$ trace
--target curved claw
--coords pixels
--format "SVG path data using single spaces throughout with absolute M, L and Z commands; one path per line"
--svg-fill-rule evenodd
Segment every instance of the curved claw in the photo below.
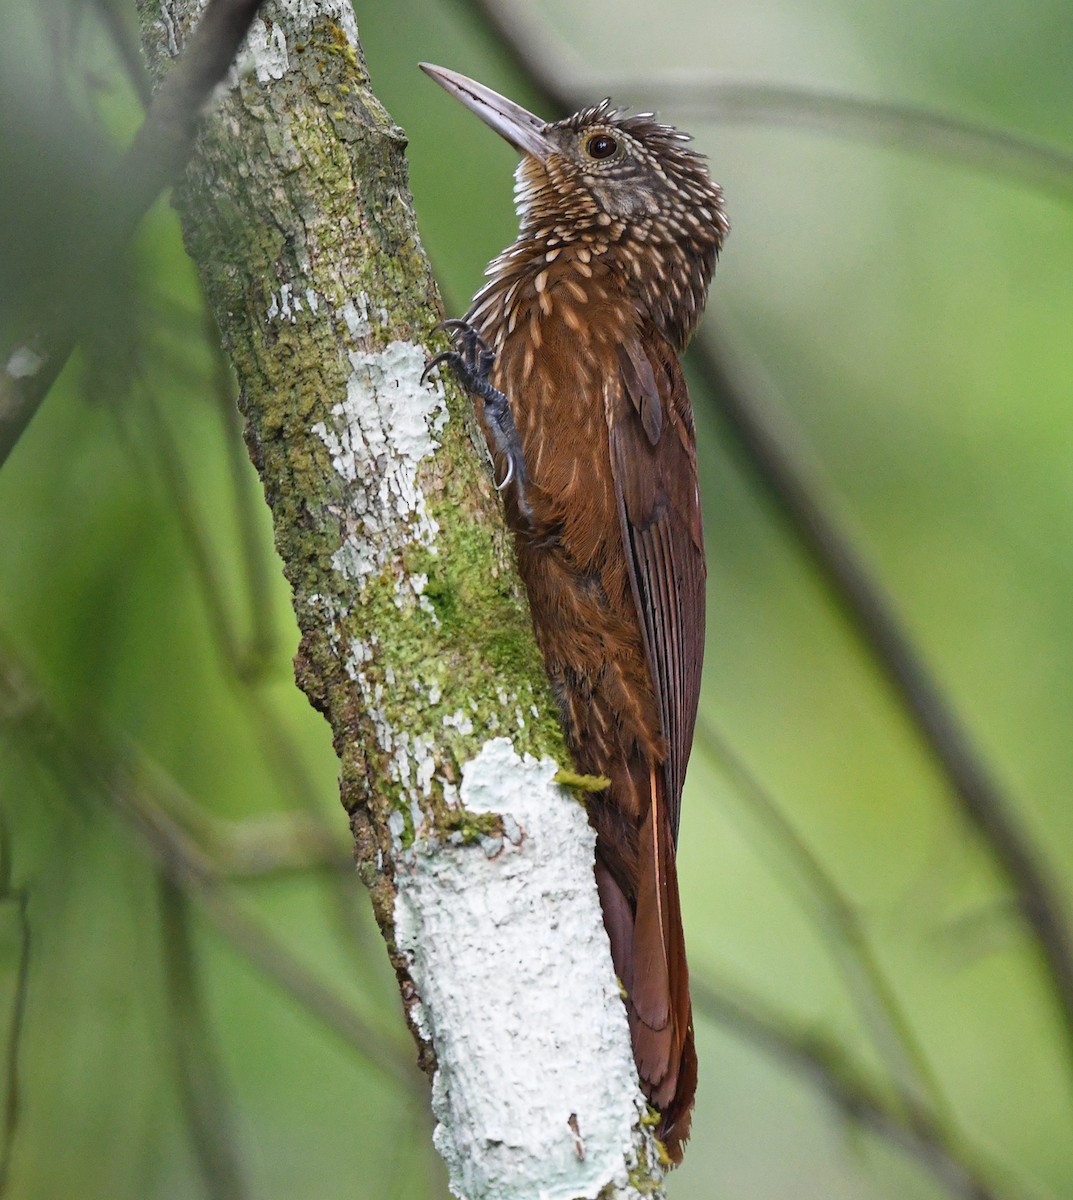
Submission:
M 507 472 L 503 480 L 499 483 L 495 485 L 496 491 L 503 491 L 510 483 L 514 475 L 514 462 L 513 457 L 508 456 L 508 465 Z
M 453 349 L 439 353 L 427 362 L 420 378 L 420 382 L 424 383 L 432 371 L 442 363 L 453 359 L 457 359 L 459 353 Z
M 463 319 L 459 318 L 445 318 L 432 327 L 431 333 L 444 332 L 450 332 L 456 329 L 468 329 L 472 327 Z

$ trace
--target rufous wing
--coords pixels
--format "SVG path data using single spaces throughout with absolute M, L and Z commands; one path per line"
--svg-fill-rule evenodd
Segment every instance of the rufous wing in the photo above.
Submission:
M 682 787 L 696 719 L 704 638 L 705 571 L 692 413 L 677 357 L 658 335 L 640 331 L 617 347 L 619 371 L 606 396 L 611 459 L 632 592 L 640 619 L 645 652 L 657 700 L 664 747 L 664 762 L 652 765 L 648 807 L 641 821 L 632 941 L 628 957 L 630 979 L 624 979 L 638 1069 L 649 1096 L 663 1114 L 659 1133 L 676 1161 L 688 1132 L 697 1071 L 675 857 Z

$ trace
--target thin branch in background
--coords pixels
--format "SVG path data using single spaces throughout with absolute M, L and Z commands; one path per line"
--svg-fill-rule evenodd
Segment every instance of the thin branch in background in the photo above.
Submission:
M 243 702 L 259 733 L 259 744 L 281 781 L 281 789 L 304 810 L 273 818 L 232 824 L 219 821 L 161 773 L 154 777 L 154 793 L 183 828 L 194 832 L 200 844 L 208 848 L 217 874 L 231 878 L 300 872 L 312 866 L 330 869 L 327 898 L 339 945 L 353 963 L 363 989 L 383 981 L 382 999 L 393 1001 L 396 994 L 389 972 L 383 971 L 383 943 L 374 924 L 368 920 L 368 896 L 356 877 L 352 852 L 335 833 L 325 817 L 318 792 L 288 726 L 259 688 L 240 683 Z
M 1073 202 L 1073 153 L 996 128 L 952 117 L 923 107 L 887 102 L 812 88 L 715 79 L 710 73 L 684 71 L 644 78 L 646 103 L 672 107 L 678 112 L 720 122 L 800 127 L 925 154 L 1014 182 L 1037 192 L 1047 192 L 1066 203 Z M 613 90 L 638 86 L 639 80 L 602 82 Z
M 392 973 L 381 969 L 386 963 L 383 940 L 376 924 L 368 919 L 371 909 L 366 888 L 358 882 L 352 847 L 347 855 L 348 871 L 331 878 L 326 900 L 338 943 L 357 969 L 357 977 L 363 988 L 384 984 L 378 996 L 386 1003 L 395 1004 L 397 989 Z M 344 820 L 330 826 L 305 760 L 295 743 L 290 726 L 279 715 L 269 698 L 252 688 L 245 692 L 245 703 L 257 726 L 264 754 L 273 763 L 284 788 L 301 806 L 311 828 L 318 828 L 323 852 L 334 852 L 339 843 L 331 831 L 346 828 Z
M 16 1134 L 18 1129 L 21 1107 L 19 1061 L 27 1007 L 31 953 L 31 930 L 28 910 L 30 893 L 26 887 L 14 887 L 10 831 L 4 814 L 0 810 L 0 905 L 13 907 L 18 934 L 18 952 L 10 1014 L 3 1045 L 4 1087 L 0 1120 L 0 1197 L 6 1195 Z
M 770 391 L 757 386 L 757 372 L 747 374 L 738 355 L 707 332 L 695 340 L 688 361 L 701 378 L 753 474 L 819 570 L 825 585 L 898 698 L 956 797 L 965 818 L 976 829 L 1017 895 L 1060 1019 L 1070 1080 L 1073 1084 L 1073 937 L 1068 926 L 1064 894 L 1038 850 L 1031 844 L 1011 804 L 997 784 L 946 697 L 907 634 L 885 592 L 835 518 L 831 502 L 806 464 L 802 449 L 786 418 L 778 412 Z M 578 96 L 578 82 L 562 75 L 558 57 L 540 49 L 544 40 L 518 7 L 499 0 L 469 0 L 497 35 L 514 64 L 552 108 L 568 111 L 592 100 L 592 93 Z
M 327 984 L 321 982 L 277 937 L 273 936 L 224 891 L 210 863 L 190 844 L 182 830 L 169 821 L 155 801 L 119 764 L 114 764 L 97 786 L 127 821 L 178 887 L 186 889 L 226 940 L 264 976 L 298 1002 L 303 1010 L 331 1029 L 404 1092 L 418 1097 L 421 1078 L 404 1042 L 372 1026 Z
M 340 998 L 334 988 L 323 982 L 284 945 L 229 896 L 184 844 L 181 832 L 160 821 L 146 798 L 129 788 L 124 794 L 113 788 L 111 796 L 130 817 L 132 825 L 160 859 L 177 885 L 190 893 L 224 939 L 262 975 L 297 1002 L 304 1011 L 333 1032 L 412 1099 L 425 1101 L 421 1077 L 405 1044 L 371 1025 L 349 1004 Z
M 186 890 L 230 946 L 311 1015 L 337 1035 L 411 1099 L 425 1101 L 424 1080 L 413 1061 L 412 1051 L 402 1039 L 372 1026 L 255 919 L 228 892 L 209 858 L 167 813 L 150 781 L 163 773 L 145 764 L 144 756 L 118 738 L 110 739 L 88 719 L 76 724 L 64 722 L 54 713 L 7 643 L 0 638 L 0 732 L 6 732 L 14 746 L 66 780 L 77 780 L 81 790 L 91 789 L 124 820 L 146 850 L 179 888 Z
M 891 1075 L 899 1103 L 907 1114 L 928 1105 L 950 1122 L 949 1105 L 907 1017 L 874 954 L 851 902 L 796 830 L 772 796 L 730 746 L 715 725 L 702 713 L 698 719 L 695 747 L 718 763 L 731 785 L 731 792 L 765 828 L 782 854 L 791 864 L 801 886 L 804 903 L 814 910 L 814 922 L 840 968 L 849 993 L 876 1048 Z
M 262 532 L 260 519 L 266 510 L 263 499 L 250 485 L 251 467 L 244 443 L 243 421 L 238 406 L 230 363 L 223 350 L 221 335 L 202 292 L 204 337 L 212 357 L 213 371 L 213 398 L 224 429 L 224 441 L 238 526 L 252 630 L 245 657 L 246 671 L 241 677 L 245 682 L 250 671 L 257 676 L 259 665 L 273 661 L 278 640 L 276 625 L 272 618 L 271 603 L 272 585 L 280 570 L 279 562 Z
M 96 11 L 98 19 L 112 42 L 125 75 L 144 108 L 148 108 L 152 100 L 152 83 L 144 62 L 135 28 L 129 20 L 130 7 L 115 0 L 91 0 L 91 4 Z
M 84 296 L 95 294 L 94 283 L 123 252 L 141 220 L 164 188 L 175 178 L 192 151 L 202 109 L 230 65 L 262 0 L 211 0 L 185 51 L 156 93 L 148 114 L 119 166 L 108 225 L 90 245 L 81 266 L 75 266 L 63 295 L 41 325 L 24 333 L 0 374 L 0 468 L 5 462 L 73 351 L 81 328 L 79 306 Z
M 1008 896 L 999 896 L 984 902 L 947 920 L 929 933 L 926 945 L 933 956 L 951 974 L 963 971 L 983 958 L 1010 951 L 1023 937 L 1023 929 L 1017 904 Z
M 314 871 L 344 880 L 352 887 L 357 887 L 353 858 L 339 837 L 337 845 L 326 845 L 324 821 L 299 811 L 227 822 L 212 817 L 213 836 L 209 845 L 212 862 L 218 874 L 229 881 L 273 881 Z M 203 817 L 206 813 L 191 801 Z
M 978 1153 L 970 1152 L 962 1140 L 930 1110 L 919 1105 L 907 1108 L 890 1098 L 862 1068 L 852 1062 L 841 1045 L 801 1026 L 768 1007 L 759 997 L 717 986 L 696 970 L 690 980 L 695 1011 L 761 1048 L 779 1063 L 800 1074 L 853 1123 L 867 1129 L 917 1162 L 956 1200 L 1015 1200 L 1024 1194 L 994 1180 L 995 1172 L 984 1166 Z
M 175 515 L 188 553 L 192 561 L 211 635 L 223 660 L 241 678 L 242 666 L 247 660 L 247 653 L 237 629 L 237 622 L 226 599 L 227 591 L 219 561 L 201 521 L 179 448 L 160 410 L 159 402 L 149 387 L 142 388 L 145 398 L 144 409 L 149 418 L 150 432 L 156 457 L 172 500 L 171 508 Z
M 240 636 L 238 618 L 231 610 L 224 573 L 205 519 L 200 515 L 200 500 L 189 480 L 181 449 L 164 415 L 160 401 L 142 372 L 141 388 L 152 447 L 195 570 L 211 632 L 224 665 L 241 685 L 258 685 L 272 665 L 278 640 L 271 609 L 273 581 L 270 577 L 270 558 L 257 518 L 264 504 L 249 485 L 249 463 L 242 440 L 242 424 L 234 393 L 229 365 L 220 345 L 219 333 L 206 308 L 203 314 L 202 330 L 212 363 L 210 386 L 213 407 L 222 425 L 229 480 L 237 520 L 245 599 L 250 618 L 248 636 Z
M 144 779 L 145 787 L 168 820 L 195 844 L 218 879 L 256 881 L 277 879 L 314 870 L 343 878 L 356 886 L 352 857 L 344 835 L 331 837 L 321 816 L 290 812 L 233 820 L 220 819 L 196 801 L 142 751 L 137 751 L 138 767 Z
M 156 872 L 162 928 L 161 944 L 164 962 L 166 993 L 171 1012 L 168 1028 L 171 1037 L 180 1097 L 193 1152 L 200 1170 L 206 1196 L 213 1200 L 242 1200 L 250 1195 L 240 1154 L 231 1105 L 218 1056 L 210 1030 L 210 1022 L 203 994 L 200 961 L 193 944 L 189 905 L 185 895 L 166 874 Z
M 129 747 L 125 754 L 117 748 L 112 754 L 113 763 L 104 773 L 98 788 L 125 818 L 177 885 L 188 888 L 217 929 L 246 959 L 302 1005 L 310 1013 L 358 1050 L 361 1055 L 395 1082 L 415 1092 L 422 1079 L 411 1060 L 408 1044 L 371 1026 L 327 985 L 320 982 L 279 940 L 269 933 L 226 893 L 214 863 L 197 848 L 167 814 L 156 787 L 143 786 L 143 781 L 156 780 L 158 788 L 164 772 L 145 763 L 143 757 Z M 98 733 L 97 742 L 104 745 Z

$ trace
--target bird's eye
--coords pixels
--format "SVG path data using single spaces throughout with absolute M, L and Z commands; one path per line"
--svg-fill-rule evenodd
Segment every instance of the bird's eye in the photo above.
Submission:
M 611 157 L 618 151 L 619 145 L 616 139 L 606 134 L 599 134 L 590 138 L 585 145 L 586 153 L 592 158 L 598 160 L 605 160 Z

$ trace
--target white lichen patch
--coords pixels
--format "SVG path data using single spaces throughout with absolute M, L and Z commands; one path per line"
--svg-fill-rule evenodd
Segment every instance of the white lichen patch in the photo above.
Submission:
M 401 612 L 412 607 L 415 601 L 419 609 L 426 614 L 434 627 L 440 628 L 440 620 L 432 603 L 424 593 L 428 583 L 428 576 L 424 573 L 414 573 L 400 579 L 396 585 L 394 602 Z
M 250 26 L 243 52 L 238 61 L 240 73 L 248 70 L 255 72 L 258 82 L 263 84 L 282 78 L 290 66 L 284 27 L 278 22 L 270 29 L 261 18 L 255 18 Z
M 44 359 L 28 346 L 20 346 L 13 351 L 6 364 L 6 372 L 12 379 L 27 378 L 36 375 L 44 364 Z
M 312 430 L 327 446 L 336 470 L 346 482 L 348 501 L 343 517 L 344 539 L 332 562 L 348 582 L 362 586 L 370 576 L 379 575 L 404 547 L 419 544 L 434 553 L 438 525 L 428 511 L 417 478 L 419 465 L 435 451 L 448 417 L 442 385 L 421 382 L 425 352 L 412 342 L 393 341 L 381 352 L 350 351 L 351 369 L 345 401 L 333 407 L 330 422 L 316 424 Z
M 358 47 L 358 33 L 352 0 L 276 0 L 276 5 L 290 16 L 297 33 L 307 32 L 316 24 L 328 21 L 341 28 L 351 46 Z
M 471 719 L 459 710 L 454 713 L 443 716 L 443 725 L 448 728 L 455 728 L 464 736 L 472 735 L 474 727 Z
M 278 295 L 273 291 L 266 314 L 269 320 L 283 319 L 293 324 L 297 322 L 297 314 L 303 311 L 302 299 L 296 294 L 293 284 L 282 284 Z
M 350 654 L 344 665 L 351 678 L 356 680 L 358 675 L 361 663 L 371 661 L 373 657 L 373 647 L 376 641 L 375 634 L 368 644 L 356 638 L 350 640 Z
M 369 319 L 369 295 L 363 291 L 358 294 L 356 298 L 352 299 L 348 297 L 341 307 L 340 312 L 351 336 L 355 338 L 365 338 L 372 332 L 372 324 Z
M 594 834 L 581 807 L 553 782 L 556 763 L 519 757 L 508 738 L 491 739 L 464 768 L 460 799 L 467 811 L 501 813 L 508 836 L 497 840 L 491 858 L 481 845 L 431 845 L 419 839 L 396 860 L 396 941 L 408 958 L 422 1009 L 414 1016 L 434 1041 L 439 1066 L 433 1087 L 436 1145 L 448 1164 L 452 1193 L 467 1200 L 564 1200 L 596 1196 L 610 1182 L 626 1187 L 626 1167 L 635 1152 L 643 1101 L 638 1088 L 626 1020 L 611 962 L 593 875 Z

